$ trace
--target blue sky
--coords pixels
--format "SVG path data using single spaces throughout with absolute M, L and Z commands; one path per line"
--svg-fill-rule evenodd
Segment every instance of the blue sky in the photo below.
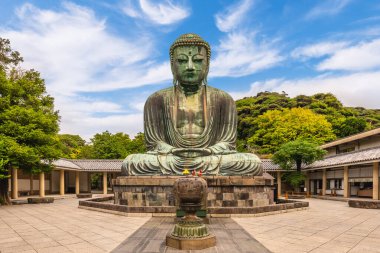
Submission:
M 361 106 L 371 108 L 380 108 L 379 96 L 380 92 L 380 1 L 364 0 L 285 0 L 281 1 L 251 0 L 230 1 L 226 0 L 190 1 L 159 0 L 65 1 L 42 0 L 36 1 L 0 0 L 0 36 L 11 40 L 12 46 L 22 54 L 25 60 L 24 67 L 39 70 L 45 80 L 49 94 L 55 97 L 56 107 L 61 113 L 61 133 L 79 134 L 87 139 L 100 132 L 107 130 L 111 132 L 124 132 L 133 135 L 143 130 L 143 106 L 146 99 L 152 92 L 172 85 L 168 51 L 172 42 L 181 34 L 191 32 L 201 35 L 212 46 L 212 57 L 209 76 L 209 85 L 226 90 L 236 99 L 257 94 L 261 91 L 284 91 L 292 97 L 301 94 L 311 95 L 320 92 L 332 92 L 347 106 Z

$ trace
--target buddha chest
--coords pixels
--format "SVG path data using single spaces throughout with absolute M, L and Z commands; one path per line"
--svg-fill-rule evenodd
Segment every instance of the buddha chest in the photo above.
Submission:
M 201 95 L 199 93 L 188 96 L 183 95 L 178 98 L 177 116 L 176 123 L 177 131 L 184 136 L 188 137 L 192 137 L 196 138 L 204 131 L 205 125 L 205 120 L 203 104 L 203 100 Z

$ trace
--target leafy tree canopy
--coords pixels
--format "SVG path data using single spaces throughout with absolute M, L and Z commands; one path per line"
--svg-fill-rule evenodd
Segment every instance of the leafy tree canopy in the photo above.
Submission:
M 59 129 L 58 125 L 59 119 L 58 112 L 54 110 L 54 99 L 46 93 L 45 83 L 38 72 L 34 70 L 24 70 L 19 67 L 19 63 L 23 61 L 19 53 L 11 48 L 9 40 L 0 38 L 0 199 L 2 202 L 9 203 L 8 190 L 8 173 L 11 167 L 16 167 L 27 171 L 30 173 L 37 173 L 43 171 L 48 171 L 51 169 L 50 162 L 59 157 L 60 153 L 57 147 L 58 142 L 57 133 Z
M 333 132 L 337 138 L 341 138 L 375 128 L 380 126 L 380 110 L 368 109 L 359 107 L 355 108 L 349 107 L 344 107 L 340 101 L 331 93 L 319 93 L 311 96 L 301 95 L 291 98 L 284 92 L 280 93 L 274 92 L 261 92 L 255 96 L 246 98 L 236 101 L 238 114 L 238 150 L 245 151 L 248 149 L 247 140 L 254 135 L 256 131 L 262 129 L 258 124 L 257 117 L 268 111 L 275 110 L 279 110 L 295 108 L 303 108 L 312 110 L 315 113 L 325 116 L 326 120 L 331 124 Z M 260 149 L 260 145 L 256 148 Z
M 309 141 L 304 139 L 297 139 L 297 140 L 286 143 L 281 146 L 278 151 L 276 151 L 272 157 L 272 161 L 277 164 L 282 168 L 288 170 L 295 168 L 300 172 L 302 164 L 309 165 L 317 160 L 322 159 L 326 151 L 320 148 L 318 144 Z
M 79 154 L 77 158 L 96 159 L 122 159 L 126 158 L 129 154 L 136 153 L 141 153 L 145 152 L 145 148 L 144 137 L 143 133 L 138 133 L 134 139 L 130 139 L 129 135 L 122 133 L 117 133 L 113 134 L 107 131 L 96 134 L 91 139 L 91 143 L 83 146 L 79 148 Z
M 81 155 L 82 150 L 84 147 L 86 143 L 84 139 L 83 139 L 78 135 L 64 134 L 60 134 L 58 135 L 59 141 L 59 148 L 62 152 L 61 157 L 63 158 L 76 159 L 80 157 Z
M 272 157 L 272 161 L 277 164 L 282 168 L 289 171 L 283 175 L 283 179 L 291 185 L 297 190 L 301 182 L 305 181 L 305 175 L 301 173 L 301 165 L 308 165 L 318 160 L 322 159 L 326 151 L 320 148 L 318 144 L 309 141 L 304 139 L 297 139 L 297 140 L 286 143 L 281 146 L 278 151 L 274 153 Z M 290 171 L 293 168 L 297 169 L 294 171 Z
M 12 50 L 10 46 L 9 40 L 0 38 L 0 133 L 0 147 L 2 154 L 2 159 L 8 161 L 6 166 L 16 166 L 25 170 L 37 172 L 50 169 L 45 161 L 51 161 L 59 157 L 59 151 L 55 148 L 58 142 L 57 136 L 59 119 L 58 112 L 54 110 L 54 99 L 46 93 L 45 83 L 38 72 L 33 70 L 23 70 L 17 67 L 22 60 L 18 52 Z
M 293 109 L 275 110 L 270 110 L 261 115 L 256 118 L 254 123 L 257 127 L 257 129 L 253 135 L 248 139 L 248 144 L 262 154 L 274 154 L 282 144 L 299 139 L 309 139 L 316 143 L 321 144 L 327 141 L 334 140 L 336 137 L 333 132 L 331 124 L 326 119 L 323 115 L 319 115 L 313 112 L 309 109 L 299 108 L 291 108 Z

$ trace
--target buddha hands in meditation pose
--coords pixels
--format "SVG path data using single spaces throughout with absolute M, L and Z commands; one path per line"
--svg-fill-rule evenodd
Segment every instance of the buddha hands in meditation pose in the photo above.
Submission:
M 144 131 L 148 152 L 144 154 L 132 154 L 125 159 L 122 166 L 122 174 L 127 175 L 169 175 L 182 174 L 184 169 L 200 171 L 204 174 L 215 175 L 262 175 L 262 168 L 260 159 L 256 155 L 249 153 L 236 153 L 237 119 L 237 114 L 234 100 L 225 92 L 207 85 L 207 80 L 211 51 L 208 43 L 195 34 L 184 34 L 177 39 L 170 48 L 171 67 L 174 79 L 174 86 L 157 92 L 152 95 L 147 99 L 144 109 Z

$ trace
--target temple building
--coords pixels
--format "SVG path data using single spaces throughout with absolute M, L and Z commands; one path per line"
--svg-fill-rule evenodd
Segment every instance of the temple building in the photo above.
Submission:
M 12 171 L 12 175 L 10 179 L 10 195 L 12 199 L 16 199 L 20 196 L 31 195 L 38 195 L 42 197 L 48 194 L 59 194 L 61 195 L 70 194 L 88 193 L 95 189 L 100 193 L 107 194 L 108 192 L 112 192 L 111 184 L 111 180 L 119 175 L 120 175 L 122 160 L 92 159 L 80 159 L 76 160 L 72 159 L 59 159 L 53 163 L 54 169 L 49 173 L 41 173 L 38 175 L 25 174 L 22 170 L 14 169 Z
M 379 200 L 379 172 L 380 150 L 380 128 L 368 131 L 364 132 L 327 143 L 321 146 L 327 153 L 323 160 L 318 161 L 303 169 L 307 176 L 305 184 L 306 189 L 313 195 L 327 195 L 349 197 L 364 197 Z

